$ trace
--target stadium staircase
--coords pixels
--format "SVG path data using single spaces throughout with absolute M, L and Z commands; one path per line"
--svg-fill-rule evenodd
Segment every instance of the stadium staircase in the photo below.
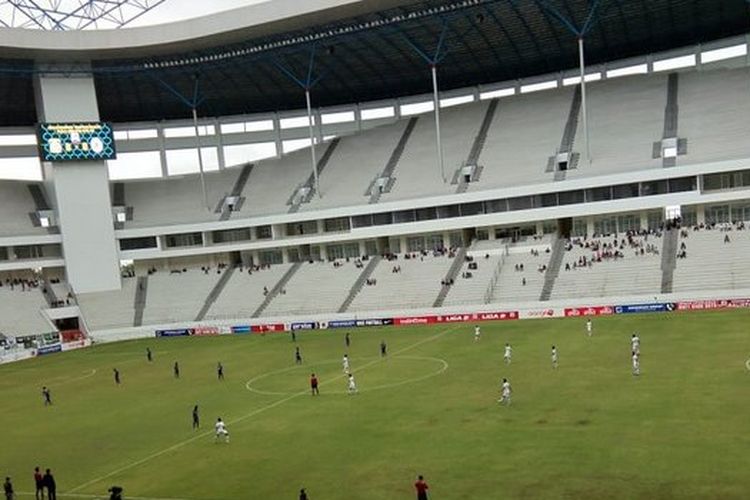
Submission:
M 671 73 L 668 78 L 667 95 L 667 101 L 665 109 L 664 120 L 663 139 L 677 138 L 677 155 L 683 155 L 687 153 L 687 139 L 683 138 L 678 138 L 678 127 L 679 109 L 678 105 L 679 75 L 676 73 Z M 674 167 L 677 163 L 677 156 L 661 159 L 663 167 Z M 661 157 L 662 141 L 654 143 L 654 154 L 656 158 Z
M 441 307 L 451 289 L 450 281 L 455 281 L 462 266 L 465 261 L 467 250 L 467 246 L 460 248 L 457 252 L 452 264 L 451 265 L 444 278 L 445 284 L 441 288 L 433 304 L 433 307 Z
M 554 287 L 555 281 L 559 273 L 566 250 L 565 249 L 565 238 L 558 237 L 552 246 L 552 251 L 545 275 L 544 284 L 539 299 L 541 301 L 549 301 Z
M 301 205 L 310 201 L 316 193 L 315 175 L 311 173 L 305 183 L 297 188 L 288 201 L 290 207 L 287 213 L 295 213 L 299 211 Z M 324 153 L 318 161 L 316 165 L 317 176 L 320 177 L 331 158 L 341 139 L 337 136 L 329 144 Z M 306 193 L 304 197 L 297 196 L 301 188 L 306 188 Z
M 57 303 L 58 299 L 55 292 L 53 288 L 49 282 L 46 278 L 41 278 L 40 282 L 42 289 L 46 291 L 43 295 L 49 307 L 55 307 L 56 303 Z
M 661 289 L 661 293 L 672 293 L 673 289 L 674 273 L 676 266 L 676 255 L 679 237 L 679 229 L 675 228 L 670 228 L 664 232 L 663 241 L 663 246 L 661 256 L 661 268 L 662 272 Z
M 349 307 L 356 296 L 362 289 L 367 279 L 369 279 L 375 269 L 380 262 L 382 258 L 380 255 L 370 257 L 369 261 L 360 274 L 348 293 L 347 297 L 337 311 L 339 313 L 346 312 Z
M 146 306 L 146 302 L 148 286 L 148 276 L 139 276 L 137 279 L 134 302 L 134 313 L 133 326 L 136 327 L 141 326 L 143 322 L 144 311 Z
M 568 153 L 568 164 L 567 169 L 576 169 L 580 155 L 573 152 L 578 124 L 582 103 L 582 95 L 581 86 L 577 85 L 575 90 L 561 140 L 558 153 L 563 154 Z M 559 170 L 557 167 L 557 157 L 551 157 L 548 163 L 547 172 L 554 172 L 554 181 L 560 181 L 565 180 L 567 170 Z
M 419 117 L 412 117 L 409 121 L 402 135 L 392 153 L 382 173 L 373 181 L 368 189 L 367 194 L 370 196 L 369 203 L 374 204 L 378 202 L 383 192 L 389 192 L 395 180 L 392 177 L 396 167 L 402 155 L 410 136 L 415 128 Z M 391 180 L 388 184 L 379 189 L 377 182 L 379 178 L 386 178 Z
M 297 262 L 292 265 L 274 286 L 265 297 L 263 301 L 252 315 L 253 319 L 259 317 L 272 301 L 282 290 L 301 266 L 302 262 Z
M 236 264 L 228 267 L 223 273 L 221 277 L 217 282 L 214 287 L 209 293 L 204 303 L 196 316 L 194 321 L 201 321 L 203 320 L 213 304 L 219 297 L 237 268 Z
M 234 211 L 240 210 L 242 205 L 244 202 L 244 197 L 242 197 L 242 193 L 255 165 L 253 164 L 247 164 L 242 167 L 241 171 L 229 195 L 231 197 L 237 197 L 238 201 L 234 207 Z M 217 206 L 217 211 L 221 213 L 219 220 L 224 221 L 230 219 L 233 211 L 228 208 L 224 203 L 225 197 L 220 202 L 219 208 Z
M 481 167 L 477 164 L 486 141 L 488 132 L 495 116 L 499 101 L 498 99 L 491 100 L 486 112 L 479 130 L 473 142 L 472 147 L 467 158 L 465 165 L 475 165 L 475 171 L 471 181 L 477 181 L 481 172 Z M 463 180 L 463 176 L 459 175 L 456 180 L 458 184 L 456 191 L 457 194 L 463 193 L 467 191 L 469 184 Z

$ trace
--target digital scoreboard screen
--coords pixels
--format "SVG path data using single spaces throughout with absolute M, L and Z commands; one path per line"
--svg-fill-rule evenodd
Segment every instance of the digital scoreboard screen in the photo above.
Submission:
M 54 162 L 108 160 L 116 158 L 116 153 L 114 136 L 111 124 L 104 122 L 81 122 L 79 123 L 39 123 L 38 128 L 38 140 L 40 157 L 42 161 Z

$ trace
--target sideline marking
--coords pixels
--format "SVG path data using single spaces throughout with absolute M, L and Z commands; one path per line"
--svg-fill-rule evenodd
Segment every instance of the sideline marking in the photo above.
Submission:
M 165 454 L 183 447 L 186 445 L 198 440 L 212 435 L 214 431 L 210 430 L 196 435 L 192 437 L 146 456 L 143 458 L 130 463 L 104 475 L 81 484 L 69 490 L 68 494 L 77 492 L 82 489 L 105 480 L 120 473 L 131 469 Z M 300 396 L 309 394 L 309 388 L 305 390 L 292 394 L 267 405 L 252 411 L 231 421 L 227 421 L 227 425 L 232 425 L 274 408 Z M 439 338 L 458 327 L 454 326 L 448 328 L 437 334 L 421 340 L 397 351 L 391 355 L 394 356 Z M 352 371 L 355 373 L 382 360 L 379 358 L 367 363 Z M 339 379 L 343 378 L 344 374 L 340 375 L 320 384 L 322 386 Z
M 750 357 L 745 363 L 746 368 L 749 372 L 750 370 Z
M 391 356 L 390 359 L 400 359 L 421 360 L 441 363 L 441 367 L 436 371 L 391 383 L 368 387 L 357 391 L 361 393 L 396 387 L 417 382 L 440 375 L 448 369 L 449 365 L 444 359 L 433 357 L 411 356 Z M 272 376 L 304 368 L 307 365 L 296 365 L 294 366 L 269 372 L 259 375 L 247 381 L 245 387 L 248 391 L 259 394 L 266 395 L 271 395 L 286 396 L 294 393 L 287 392 L 268 391 L 251 387 L 253 383 Z M 316 363 L 318 365 L 340 364 L 341 360 L 330 360 Z M 327 391 L 326 394 L 348 394 L 347 391 L 342 390 L 340 391 Z M 387 358 L 380 358 L 376 358 L 385 362 Z M 356 359 L 369 359 L 373 356 Z

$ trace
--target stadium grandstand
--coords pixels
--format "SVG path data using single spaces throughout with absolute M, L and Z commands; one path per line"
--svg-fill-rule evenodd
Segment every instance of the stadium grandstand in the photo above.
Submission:
M 612 315 L 614 325 L 621 313 L 750 307 L 750 4 L 745 0 L 226 0 L 227 10 L 184 0 L 0 0 L 0 364 L 111 342 L 159 337 L 279 332 L 344 329 L 466 322 L 480 339 L 478 321 Z M 154 451 L 134 436 L 121 457 L 68 469 L 67 495 L 89 499 L 109 481 L 131 480 L 141 498 L 164 498 L 165 490 L 139 484 L 133 469 L 189 447 L 195 440 L 163 430 L 165 449 Z M 267 371 L 243 379 L 242 396 L 282 396 L 256 413 L 296 399 L 300 388 L 280 388 L 291 369 L 257 362 Z M 378 380 L 377 390 L 425 380 L 449 369 L 443 355 L 402 356 L 403 365 L 423 363 L 434 375 L 408 372 L 403 381 Z M 614 495 L 574 491 L 546 497 L 531 489 L 507 498 L 689 498 L 660 490 Z M 200 498 L 225 498 L 230 493 L 201 490 L 200 479 L 165 475 L 165 483 L 182 499 L 194 486 Z M 404 457 L 378 456 L 367 471 L 388 474 Z M 123 354 L 106 345 L 73 353 L 114 358 Z M 190 475 L 214 450 L 199 450 L 181 471 Z M 98 368 L 90 372 L 58 375 L 66 383 L 95 376 Z M 353 366 L 371 366 L 386 356 L 386 342 L 378 337 L 379 357 Z M 640 375 L 640 345 L 632 345 L 633 375 Z M 347 394 L 359 394 L 346 357 Z M 528 419 L 542 425 L 555 418 L 543 410 Z M 232 489 L 232 498 L 275 498 L 276 492 L 245 496 Z M 743 498 L 741 494 L 696 494 L 695 498 Z M 226 423 L 233 432 L 254 410 Z M 141 418 L 120 407 L 123 423 Z M 103 444 L 109 437 L 95 426 L 92 434 Z M 479 498 L 479 491 L 440 498 Z M 154 412 L 166 393 L 153 391 Z M 170 359 L 175 381 L 181 377 L 177 361 Z M 233 347 L 219 351 L 227 358 L 241 351 Z M 551 346 L 554 369 L 558 366 L 557 344 Z M 389 492 L 364 498 L 402 498 Z M 580 430 L 591 420 L 575 416 Z M 334 364 L 340 378 L 338 343 Z M 563 468 L 548 477 L 568 476 Z

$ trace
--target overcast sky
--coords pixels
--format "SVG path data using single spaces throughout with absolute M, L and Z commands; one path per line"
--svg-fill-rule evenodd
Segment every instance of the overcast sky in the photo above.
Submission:
M 127 25 L 132 27 L 165 23 L 197 17 L 204 15 L 248 5 L 272 1 L 273 0 L 167 0 L 150 11 Z

